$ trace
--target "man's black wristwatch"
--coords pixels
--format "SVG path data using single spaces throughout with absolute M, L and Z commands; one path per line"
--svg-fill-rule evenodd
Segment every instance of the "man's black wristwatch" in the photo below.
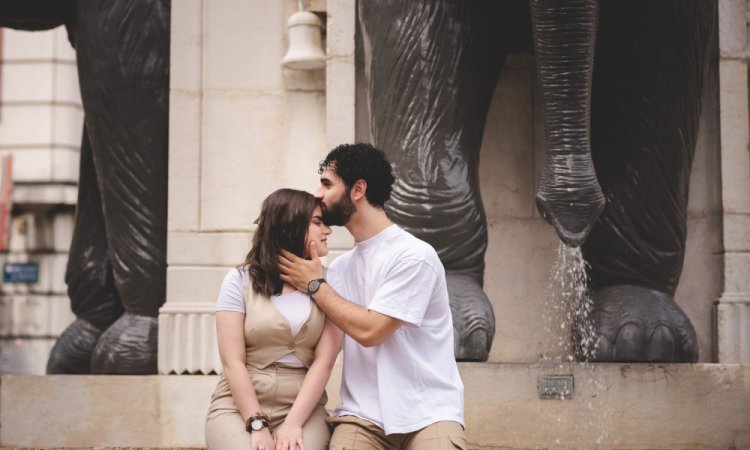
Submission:
M 327 282 L 326 281 L 326 280 L 322 278 L 318 279 L 315 279 L 309 282 L 307 286 L 308 294 L 309 295 L 311 296 L 317 292 L 322 284 Z
M 248 418 L 245 424 L 246 431 L 250 433 L 261 430 L 264 428 L 270 428 L 269 425 L 270 417 L 264 414 L 260 413 L 256 413 L 255 415 Z

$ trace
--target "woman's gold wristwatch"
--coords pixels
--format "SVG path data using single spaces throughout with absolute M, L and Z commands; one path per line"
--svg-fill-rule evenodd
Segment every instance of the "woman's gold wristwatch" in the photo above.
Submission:
M 259 412 L 254 415 L 248 418 L 245 422 L 245 428 L 247 432 L 251 433 L 255 431 L 261 431 L 264 427 L 270 429 L 269 423 L 271 418 L 267 415 Z

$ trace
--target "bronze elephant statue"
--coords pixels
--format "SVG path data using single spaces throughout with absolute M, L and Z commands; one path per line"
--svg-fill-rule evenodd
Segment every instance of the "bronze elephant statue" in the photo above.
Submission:
M 568 246 L 580 246 L 590 266 L 589 274 L 594 304 L 593 317 L 599 339 L 595 361 L 697 361 L 698 349 L 692 324 L 673 299 L 684 261 L 688 186 L 698 127 L 704 78 L 716 25 L 717 6 L 715 0 L 530 0 L 488 1 L 436 0 L 360 0 L 358 12 L 361 29 L 373 144 L 389 153 L 397 179 L 387 210 L 392 219 L 436 248 L 446 269 L 453 315 L 457 360 L 487 360 L 494 333 L 494 311 L 483 290 L 484 256 L 487 246 L 487 225 L 478 182 L 479 150 L 489 105 L 497 78 L 507 53 L 534 51 L 543 98 L 548 147 L 536 200 L 538 209 Z

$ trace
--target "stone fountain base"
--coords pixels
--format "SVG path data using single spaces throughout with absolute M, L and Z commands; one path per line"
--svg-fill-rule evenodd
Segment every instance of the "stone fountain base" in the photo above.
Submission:
M 706 364 L 552 364 L 460 363 L 459 367 L 465 384 L 466 424 L 470 448 L 480 449 L 535 448 L 592 448 L 669 449 L 750 448 L 750 365 Z M 217 376 L 44 376 L 4 375 L 0 378 L 0 447 L 115 447 L 178 448 L 203 447 L 203 419 Z M 329 383 L 330 405 L 338 401 L 339 369 Z M 540 391 L 552 394 L 553 399 L 540 399 Z M 573 391 L 566 394 L 565 389 L 570 387 L 571 375 Z

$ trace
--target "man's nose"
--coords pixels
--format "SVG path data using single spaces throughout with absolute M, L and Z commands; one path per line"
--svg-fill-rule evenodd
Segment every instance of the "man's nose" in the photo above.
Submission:
M 318 199 L 323 199 L 324 195 L 323 190 L 324 189 L 320 188 L 314 192 L 314 197 Z

